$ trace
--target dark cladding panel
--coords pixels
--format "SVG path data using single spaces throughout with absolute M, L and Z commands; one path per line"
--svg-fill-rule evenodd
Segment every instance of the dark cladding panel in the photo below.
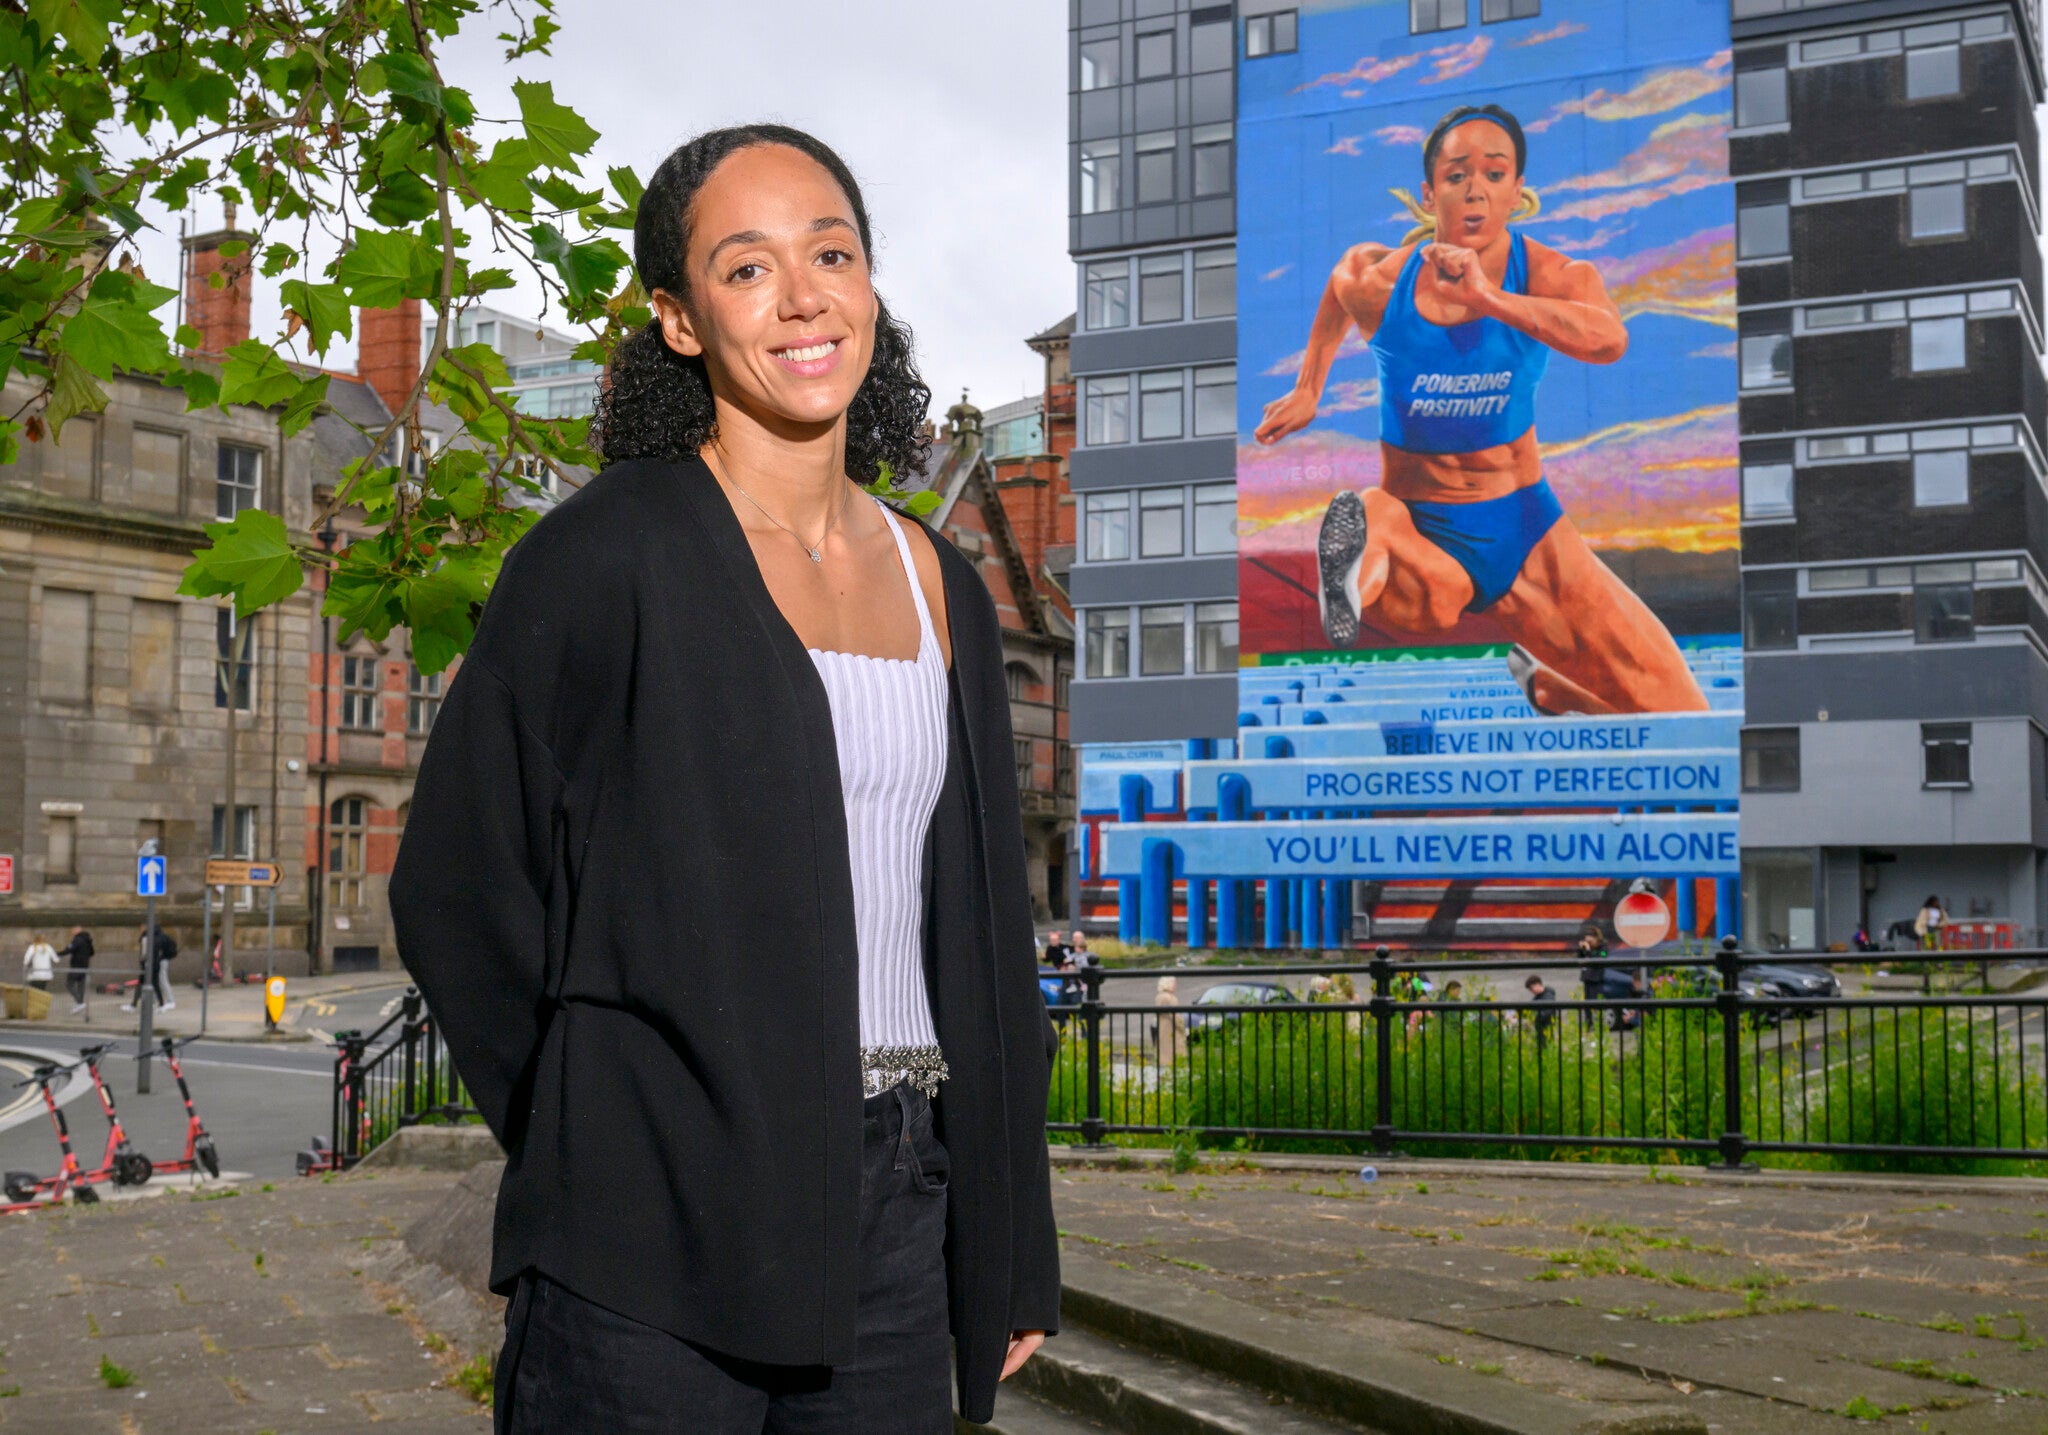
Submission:
M 1792 261 L 1784 260 L 1738 266 L 1736 272 L 1737 304 L 1742 307 L 1780 302 L 1792 297 Z
M 1805 334 L 1794 339 L 1795 410 L 1788 428 L 1813 429 L 1883 425 L 1906 416 L 1921 422 L 2019 413 L 2026 400 L 2023 370 L 2031 368 L 2038 383 L 2039 361 L 2028 349 L 2024 328 L 2016 316 L 1971 319 L 1967 327 L 1967 369 L 1911 374 L 1909 329 L 1905 325 L 1832 334 Z M 1743 401 L 1744 432 L 1760 432 L 1749 423 L 1751 399 Z
M 1784 167 L 1799 169 L 1826 167 L 1921 154 L 1939 153 L 2013 142 L 2026 124 L 2031 101 L 2015 41 L 1963 45 L 1961 52 L 1961 93 L 1940 100 L 1905 100 L 1905 58 L 1900 54 L 1793 69 L 1789 76 L 1790 143 Z
M 1909 191 L 1900 189 L 1860 198 L 1796 205 L 1791 211 L 1792 257 L 1791 297 L 1801 299 L 1916 290 L 2024 276 L 2024 255 L 2033 255 L 2038 270 L 2037 248 L 2016 182 L 1970 184 L 1964 187 L 1966 232 L 1959 236 L 1914 240 L 1908 233 Z
M 1970 501 L 1967 509 L 1915 509 L 1912 462 L 1909 456 L 1890 461 L 1805 467 L 1799 470 L 1795 484 L 1798 561 L 1817 562 L 2011 550 L 2027 525 L 2027 493 L 2037 489 L 2021 453 L 1976 453 L 1970 459 Z
M 1744 525 L 1741 530 L 1741 560 L 1746 565 L 1767 565 L 1794 562 L 1800 558 L 1797 525 L 1786 523 Z
M 1912 595 L 1908 593 L 1866 593 L 1857 595 L 1801 598 L 1798 605 L 1798 622 L 1801 635 L 1892 632 L 1911 629 L 1913 625 Z

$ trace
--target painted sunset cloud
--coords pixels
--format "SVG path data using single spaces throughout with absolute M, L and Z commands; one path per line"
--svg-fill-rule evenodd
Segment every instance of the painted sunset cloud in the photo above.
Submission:
M 1730 87 L 1730 51 L 1720 51 L 1701 65 L 1657 71 L 1623 93 L 1616 94 L 1599 87 L 1582 97 L 1561 102 L 1542 118 L 1525 124 L 1526 131 L 1541 133 L 1572 114 L 1603 122 L 1633 120 L 1675 110 Z
M 1621 256 L 1600 256 L 1593 260 L 1625 321 L 1647 313 L 1686 318 L 1728 329 L 1735 328 L 1734 232 L 1732 226 L 1723 225 L 1708 229 L 1666 245 Z

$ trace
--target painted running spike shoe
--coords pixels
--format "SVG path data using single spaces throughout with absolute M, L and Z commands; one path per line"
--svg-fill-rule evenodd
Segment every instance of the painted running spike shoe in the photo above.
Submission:
M 1367 535 L 1366 513 L 1357 492 L 1345 490 L 1333 497 L 1321 522 L 1317 547 L 1320 579 L 1318 598 L 1325 637 L 1333 648 L 1348 649 L 1356 646 L 1360 620 L 1353 598 Z
M 1540 701 L 1536 691 L 1536 679 L 1539 672 L 1547 671 L 1538 659 L 1524 646 L 1515 643 L 1505 660 L 1509 674 L 1518 685 L 1532 708 L 1549 717 L 1562 715 Z

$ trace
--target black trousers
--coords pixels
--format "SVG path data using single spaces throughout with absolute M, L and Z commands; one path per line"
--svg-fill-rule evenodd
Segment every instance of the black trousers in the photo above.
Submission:
M 606 1310 L 600 1292 L 575 1293 L 534 1271 L 522 1277 L 507 1310 L 507 1333 L 496 1375 L 496 1435 L 939 1435 L 953 1431 L 950 1345 L 943 1252 L 949 1159 L 933 1132 L 930 1102 L 905 1084 L 865 1101 L 859 1293 L 855 1359 L 838 1367 L 761 1365 L 716 1352 Z

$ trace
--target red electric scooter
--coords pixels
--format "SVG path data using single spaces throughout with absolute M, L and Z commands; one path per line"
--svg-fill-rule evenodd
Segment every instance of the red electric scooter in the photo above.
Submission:
M 187 1081 L 177 1054 L 179 1049 L 198 1038 L 194 1035 L 181 1038 L 159 1037 L 159 1048 L 176 1081 L 187 1112 L 187 1129 L 184 1155 L 180 1159 L 157 1163 L 153 1169 L 157 1175 L 184 1171 L 203 1172 L 210 1177 L 219 1178 L 221 1168 L 213 1142 L 196 1112 Z
M 99 1059 L 116 1044 L 110 1041 L 81 1049 L 81 1060 L 91 1076 L 110 1129 L 100 1165 L 86 1172 L 84 1179 L 92 1184 L 110 1180 L 118 1186 L 139 1186 L 148 1182 L 155 1167 L 147 1156 L 133 1148 L 119 1120 L 112 1094 L 99 1069 Z
M 37 1066 L 29 1078 L 16 1084 L 17 1088 L 33 1084 L 37 1086 L 56 1131 L 62 1152 L 62 1166 L 55 1176 L 40 1179 L 31 1172 L 11 1171 L 5 1174 L 4 1183 L 7 1204 L 0 1206 L 0 1214 L 22 1212 L 61 1202 L 68 1192 L 78 1204 L 95 1204 L 100 1199 L 88 1183 L 72 1149 L 67 1121 L 51 1090 L 52 1082 L 59 1076 L 75 1068 L 78 1063 L 60 1066 L 52 1062 Z
M 334 1149 L 322 1136 L 312 1135 L 310 1146 L 296 1153 L 295 1168 L 301 1177 L 347 1171 L 348 1164 L 343 1153 Z M 361 1035 L 356 1030 L 346 1030 L 336 1034 L 334 1041 L 338 1054 L 336 1090 L 345 1110 L 356 1076 L 350 1060 L 351 1041 Z M 357 1140 L 359 1149 L 366 1146 L 370 1130 L 369 1105 L 363 1103 Z

